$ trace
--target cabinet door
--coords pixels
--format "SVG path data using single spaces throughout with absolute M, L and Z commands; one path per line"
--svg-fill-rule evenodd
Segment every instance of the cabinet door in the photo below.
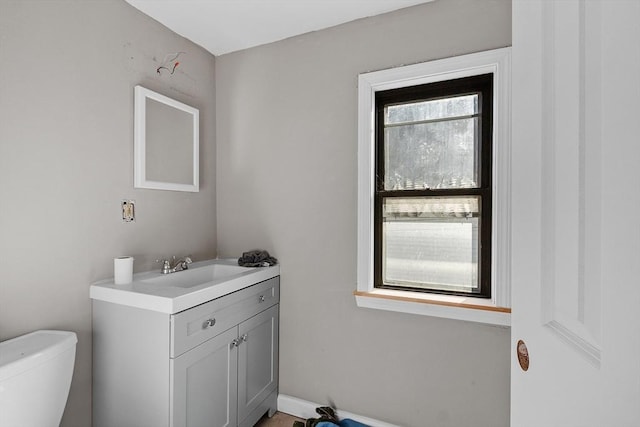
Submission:
M 170 411 L 171 427 L 235 427 L 237 422 L 237 347 L 232 343 L 237 336 L 237 326 L 207 341 L 176 358 L 171 360 L 170 366 L 171 372 L 171 407 Z
M 238 417 L 239 423 L 255 409 L 259 406 L 266 397 L 277 388 L 278 370 L 278 304 L 238 325 L 241 343 L 238 347 Z

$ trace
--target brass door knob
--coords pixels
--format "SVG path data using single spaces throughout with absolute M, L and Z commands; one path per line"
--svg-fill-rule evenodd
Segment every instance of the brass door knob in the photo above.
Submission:
M 527 371 L 529 368 L 529 355 L 527 346 L 523 340 L 518 340 L 516 348 L 516 352 L 518 359 L 519 364 L 523 371 Z

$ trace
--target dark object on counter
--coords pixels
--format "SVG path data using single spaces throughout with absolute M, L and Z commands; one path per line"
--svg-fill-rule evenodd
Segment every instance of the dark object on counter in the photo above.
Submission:
M 265 267 L 274 265 L 278 263 L 277 259 L 271 256 L 267 251 L 263 250 L 251 250 L 253 251 L 244 252 L 238 260 L 238 265 L 246 267 Z

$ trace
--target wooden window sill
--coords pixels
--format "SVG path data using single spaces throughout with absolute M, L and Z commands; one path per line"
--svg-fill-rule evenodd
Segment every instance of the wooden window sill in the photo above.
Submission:
M 358 307 L 377 309 L 460 320 L 502 326 L 506 327 L 510 326 L 511 309 L 507 307 L 500 307 L 493 304 L 491 300 L 485 300 L 477 298 L 432 294 L 423 294 L 414 292 L 380 289 L 376 289 L 369 291 L 353 291 Z

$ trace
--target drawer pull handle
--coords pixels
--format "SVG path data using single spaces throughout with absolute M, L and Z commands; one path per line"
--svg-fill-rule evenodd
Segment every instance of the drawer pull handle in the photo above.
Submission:
M 215 318 L 210 318 L 205 321 L 202 326 L 203 329 L 206 329 L 215 325 L 216 321 Z
M 265 301 L 265 297 L 264 295 L 260 295 L 259 298 L 259 303 L 261 303 Z

